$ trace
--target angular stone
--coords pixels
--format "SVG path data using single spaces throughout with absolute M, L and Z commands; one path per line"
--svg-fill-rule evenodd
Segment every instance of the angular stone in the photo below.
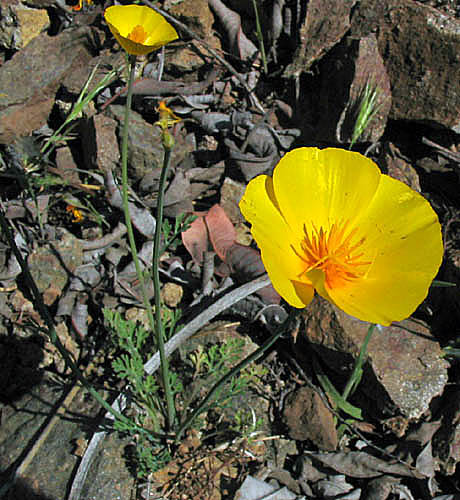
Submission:
M 405 320 L 388 327 L 376 327 L 368 346 L 363 379 L 359 387 L 373 403 L 368 408 L 389 414 L 398 411 L 408 418 L 418 418 L 428 410 L 431 400 L 442 393 L 448 378 L 447 373 L 448 363 L 442 358 L 443 354 L 439 344 L 432 336 L 428 327 L 420 321 Z M 317 297 L 302 313 L 305 320 L 305 335 L 324 362 L 326 366 L 340 374 L 342 380 L 347 380 L 368 331 L 370 324 L 353 318 L 321 298 Z
M 411 166 L 401 153 L 396 146 L 391 143 L 383 143 L 381 153 L 378 162 L 379 167 L 387 174 L 396 179 L 403 182 L 417 192 L 421 192 L 421 188 L 419 178 L 415 168 Z
M 51 37 L 43 33 L 37 36 L 22 50 L 0 67 L 0 143 L 7 144 L 19 136 L 29 135 L 32 131 L 45 124 L 54 102 L 56 92 L 67 73 L 76 72 L 82 67 L 87 67 L 92 57 L 87 46 L 87 40 L 91 33 L 88 28 L 79 28 L 75 30 L 65 30 L 59 35 Z
M 120 155 L 116 131 L 118 126 L 116 121 L 102 113 L 99 113 L 88 119 L 82 131 L 84 144 L 83 152 L 86 165 L 89 169 L 97 165 L 98 170 L 105 173 L 106 172 L 114 171 L 120 159 Z
M 411 120 L 435 124 L 451 128 L 455 131 L 460 132 L 460 117 L 458 112 L 460 105 L 460 19 L 450 17 L 433 8 L 411 0 L 391 0 L 385 3 L 385 15 L 379 20 L 378 39 L 379 50 L 384 60 L 391 83 L 393 101 L 390 117 L 399 120 Z
M 213 27 L 214 19 L 207 0 L 195 0 L 192 2 L 180 2 L 170 7 L 170 13 L 187 24 L 198 36 L 205 40 L 208 45 L 214 49 L 221 49 L 220 39 L 215 35 Z M 179 40 L 175 45 L 174 50 L 168 56 L 166 60 L 168 65 L 173 67 L 182 74 L 184 72 L 188 73 L 197 69 L 206 63 L 206 59 L 201 56 L 199 51 L 191 45 L 189 41 L 183 42 Z
M 61 295 L 62 291 L 69 279 L 69 273 L 72 273 L 82 263 L 83 257 L 83 249 L 80 241 L 71 234 L 61 228 L 61 239 L 50 242 L 50 246 L 41 246 L 28 256 L 28 261 L 29 269 L 35 281 L 40 292 L 44 293 L 44 299 L 47 304 L 51 305 L 57 297 Z
M 25 47 L 33 38 L 49 27 L 50 21 L 46 9 L 36 9 L 27 7 L 17 0 L 8 0 L 0 8 L 0 46 L 10 50 L 18 50 Z
M 310 0 L 306 8 L 306 14 L 305 19 L 300 29 L 300 43 L 294 54 L 293 61 L 286 69 L 284 73 L 284 77 L 297 77 L 303 72 L 307 71 L 313 63 L 318 60 L 342 38 L 350 27 L 350 13 L 357 0 Z
M 293 439 L 305 441 L 309 440 L 321 450 L 325 450 L 332 451 L 336 449 L 338 442 L 338 438 L 333 415 L 325 405 L 318 394 L 312 389 L 306 386 L 304 386 L 289 395 L 285 400 L 284 415 L 285 422 L 289 429 L 289 436 Z
M 130 175 L 133 182 L 141 179 L 149 172 L 155 172 L 159 173 L 163 159 L 163 149 L 161 141 L 161 133 L 159 127 L 146 122 L 139 113 L 132 111 L 130 114 L 130 123 L 128 135 L 128 164 L 131 171 Z M 118 105 L 112 105 L 109 109 L 110 114 L 122 125 L 124 118 L 124 106 Z M 118 127 L 118 132 L 121 137 L 121 127 Z
M 382 58 L 379 53 L 375 34 L 372 33 L 358 40 L 348 37 L 335 47 L 320 63 L 322 79 L 320 95 L 319 122 L 316 131 L 316 138 L 320 140 L 343 143 L 348 143 L 352 140 L 354 130 L 366 91 L 371 95 L 375 92 L 375 102 L 373 108 L 375 112 L 370 120 L 356 140 L 374 142 L 378 141 L 384 132 L 391 106 L 391 94 L 390 83 Z
M 87 391 L 76 386 L 68 393 L 64 403 L 59 399 L 66 396 L 54 380 L 43 377 L 41 371 L 36 370 L 34 382 L 29 384 L 29 390 L 12 404 L 1 404 L 2 422 L 0 429 L 0 466 L 4 472 L 17 460 L 17 464 L 26 462 L 25 458 L 31 459 L 21 470 L 15 483 L 9 491 L 10 498 L 24 499 L 35 498 L 60 499 L 67 497 L 79 457 L 84 451 L 88 434 L 88 419 L 96 418 L 99 409 L 94 400 L 88 397 Z M 104 446 L 98 449 L 82 491 L 82 498 L 89 500 L 111 500 L 115 498 L 130 498 L 134 485 L 134 480 L 127 467 L 123 452 L 128 443 L 127 438 L 123 441 L 113 432 L 104 442 Z M 32 445 L 36 446 L 34 452 L 30 453 Z M 87 417 L 82 419 L 75 416 Z M 44 427 L 48 422 L 48 428 Z

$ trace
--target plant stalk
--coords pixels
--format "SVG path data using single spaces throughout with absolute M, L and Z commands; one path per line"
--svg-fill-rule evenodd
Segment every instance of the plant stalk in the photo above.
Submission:
M 144 303 L 150 327 L 156 338 L 161 360 L 163 385 L 167 404 L 167 413 L 168 429 L 172 429 L 174 425 L 175 414 L 169 375 L 168 365 L 164 350 L 163 326 L 161 320 L 160 288 L 158 271 L 159 247 L 159 242 L 161 234 L 163 205 L 163 193 L 167 168 L 169 164 L 170 152 L 165 151 L 165 157 L 160 182 L 158 201 L 158 212 L 156 221 L 153 264 L 153 274 L 155 301 L 155 318 L 154 318 L 151 305 L 146 291 L 145 280 L 138 256 L 131 219 L 129 207 L 128 173 L 127 164 L 129 119 L 132 101 L 136 56 L 129 55 L 129 74 L 122 140 L 122 196 L 125 221 L 129 243 L 139 282 Z
M 345 401 L 359 383 L 362 377 L 362 366 L 364 362 L 364 358 L 367 352 L 367 347 L 371 338 L 376 325 L 372 324 L 369 328 L 363 343 L 358 357 L 356 361 L 352 372 L 348 380 L 342 396 Z
M 157 345 L 160 356 L 161 375 L 167 406 L 168 429 L 173 429 L 175 424 L 175 409 L 173 395 L 170 378 L 168 359 L 165 352 L 164 337 L 164 329 L 161 317 L 160 284 L 159 273 L 160 248 L 161 244 L 161 236 L 163 221 L 164 195 L 167 176 L 171 159 L 171 148 L 163 140 L 164 152 L 164 160 L 159 182 L 157 204 L 156 223 L 154 241 L 152 269 L 155 305 L 155 329 L 157 341 Z M 168 130 L 164 130 L 162 134 L 169 134 Z
M 46 330 L 51 341 L 56 347 L 65 361 L 66 366 L 70 368 L 75 377 L 101 405 L 117 419 L 126 423 L 130 422 L 127 418 L 110 406 L 105 400 L 91 385 L 84 377 L 77 365 L 67 350 L 62 343 L 56 331 L 53 320 L 44 302 L 41 294 L 30 272 L 27 264 L 17 246 L 8 223 L 2 210 L 0 210 L 0 225 L 21 268 L 23 275 L 32 295 L 34 303 L 41 317 L 46 325 Z
M 268 72 L 267 61 L 262 31 L 259 16 L 258 9 L 256 0 L 252 0 L 256 21 L 256 35 L 258 39 L 262 60 L 264 72 L 267 76 Z

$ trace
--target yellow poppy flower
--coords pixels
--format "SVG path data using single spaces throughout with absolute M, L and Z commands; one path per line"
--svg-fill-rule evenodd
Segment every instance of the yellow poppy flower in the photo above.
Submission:
M 375 163 L 358 153 L 337 149 L 298 148 L 285 155 L 274 169 L 273 177 L 262 175 L 251 180 L 240 203 L 240 208 L 244 216 L 252 225 L 251 232 L 260 249 L 263 262 L 274 287 L 285 300 L 294 307 L 301 308 L 309 304 L 315 291 L 347 313 L 365 321 L 385 325 L 407 318 L 424 299 L 442 261 L 443 249 L 441 229 L 437 216 L 427 201 L 419 194 L 401 182 L 381 173 Z
M 149 7 L 136 5 L 120 5 L 108 7 L 105 11 L 104 17 L 112 33 L 123 48 L 131 55 L 145 55 L 157 49 L 178 38 L 177 32 L 165 19 L 161 14 L 159 14 Z

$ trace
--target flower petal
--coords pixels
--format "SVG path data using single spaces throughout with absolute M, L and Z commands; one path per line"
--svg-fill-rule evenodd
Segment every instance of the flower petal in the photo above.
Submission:
M 372 256 L 372 262 L 364 277 L 341 288 L 328 290 L 329 295 L 336 305 L 348 313 L 364 320 L 386 325 L 392 322 L 407 318 L 426 297 L 431 282 L 437 273 L 442 261 L 443 247 L 441 229 L 437 216 L 428 202 L 419 194 L 401 182 L 382 174 L 381 181 L 373 199 L 368 208 L 355 223 L 361 234 L 367 235 L 364 245 L 367 256 Z
M 312 220 L 317 228 L 326 227 L 331 223 L 343 219 L 352 223 L 367 206 L 371 201 L 378 186 L 381 174 L 377 166 L 369 159 L 357 153 L 334 148 L 329 148 L 322 150 L 315 148 L 299 148 L 288 153 L 283 157 L 275 168 L 273 175 L 274 188 L 281 212 L 289 226 L 301 237 L 304 233 L 304 227 L 310 231 Z
M 261 251 L 262 260 L 274 287 L 283 298 L 294 307 L 303 308 L 313 299 L 314 290 L 307 278 L 302 274 L 305 266 L 295 251 L 298 247 L 298 243 L 279 211 L 273 191 L 273 183 L 270 177 L 262 175 L 250 181 L 239 205 L 243 215 L 252 225 L 251 232 Z
M 138 55 L 142 55 L 147 54 L 178 38 L 177 32 L 165 19 L 162 15 L 150 8 L 145 6 L 133 5 L 119 5 L 109 7 L 105 10 L 104 17 L 111 31 L 119 43 L 129 54 Z M 141 27 L 145 33 L 145 40 L 141 42 L 131 40 L 129 37 L 135 27 Z

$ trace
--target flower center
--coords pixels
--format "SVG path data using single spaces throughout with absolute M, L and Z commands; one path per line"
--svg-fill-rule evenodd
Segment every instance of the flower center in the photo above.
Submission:
M 304 273 L 317 269 L 324 271 L 325 276 L 325 282 L 330 289 L 340 287 L 347 283 L 363 276 L 371 262 L 362 260 L 364 253 L 360 249 L 366 238 L 356 239 L 357 228 L 353 229 L 347 234 L 348 221 L 344 223 L 334 223 L 327 230 L 320 226 L 319 231 L 313 223 L 313 230 L 310 236 L 304 226 L 305 238 L 301 245 L 304 254 L 301 258 L 307 264 Z
M 133 29 L 128 35 L 128 39 L 129 39 L 134 42 L 139 44 L 143 44 L 145 41 L 147 37 L 147 33 L 141 25 L 136 25 Z

